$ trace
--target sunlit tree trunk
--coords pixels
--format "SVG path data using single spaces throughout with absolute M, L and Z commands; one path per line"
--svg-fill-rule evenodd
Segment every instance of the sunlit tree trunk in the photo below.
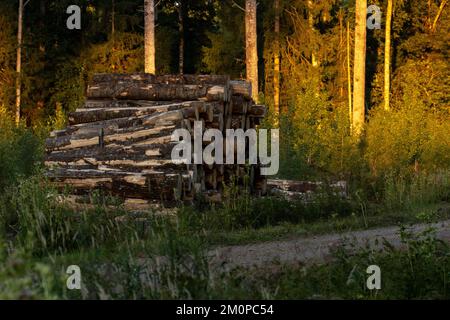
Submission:
M 350 35 L 350 28 L 349 21 L 347 21 L 347 73 L 348 93 L 348 99 L 349 111 L 350 127 L 352 127 L 353 118 L 352 97 L 352 90 L 351 69 L 351 49 L 350 40 L 351 42 Z
M 340 8 L 339 11 L 338 15 L 339 25 L 339 44 L 338 48 L 339 54 L 339 68 L 340 72 L 339 75 L 340 81 L 342 81 L 339 86 L 339 94 L 342 99 L 344 96 L 344 92 L 345 80 L 343 80 L 346 69 L 345 64 L 345 59 L 344 61 L 340 60 L 346 58 L 341 58 L 341 55 L 344 50 L 345 52 L 344 45 L 344 33 L 343 20 L 344 16 L 342 8 Z
M 386 23 L 385 40 L 384 75 L 384 106 L 385 110 L 390 110 L 390 72 L 391 50 L 391 33 L 393 2 L 393 0 L 388 0 L 386 15 Z
M 313 2 L 312 0 L 308 0 L 308 20 L 311 33 L 313 36 L 315 32 L 314 23 L 313 6 Z M 311 58 L 311 62 L 313 67 L 317 67 L 319 63 L 318 62 L 314 46 L 312 49 Z M 311 41 L 314 42 L 314 41 L 315 40 Z
M 259 100 L 258 99 L 259 88 L 258 73 L 258 63 L 257 40 L 257 5 L 256 0 L 246 0 L 245 11 L 246 40 L 246 67 L 247 79 L 252 85 L 252 96 L 255 101 Z
M 440 5 L 438 12 L 433 22 L 433 24 L 431 28 L 432 32 L 434 32 L 436 31 L 437 23 L 443 11 L 443 10 L 447 3 L 447 0 L 443 0 Z
M 22 40 L 23 18 L 23 0 L 19 0 L 18 19 L 18 24 L 17 47 L 16 71 L 16 99 L 15 108 L 16 106 L 15 119 L 16 125 L 19 125 L 20 121 L 21 113 L 21 58 Z
M 274 89 L 274 111 L 275 121 L 277 126 L 279 125 L 280 105 L 280 42 L 279 44 L 280 36 L 280 0 L 275 0 L 274 6 L 275 12 L 275 39 L 274 48 L 275 46 L 274 53 L 274 77 L 273 81 Z
M 353 97 L 353 132 L 357 137 L 361 134 L 365 119 L 365 82 L 366 60 L 366 30 L 367 8 L 367 0 L 356 0 L 356 5 L 355 9 L 356 13 L 355 40 L 354 65 L 354 74 Z
M 155 56 L 155 11 L 154 0 L 145 0 L 144 4 L 145 8 L 144 7 L 145 15 L 145 73 L 154 74 L 156 73 Z

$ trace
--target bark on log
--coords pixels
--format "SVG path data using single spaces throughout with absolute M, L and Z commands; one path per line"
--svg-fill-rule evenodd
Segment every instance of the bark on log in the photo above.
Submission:
M 98 100 L 86 100 L 84 104 L 82 105 L 82 109 L 90 109 L 113 108 L 120 108 L 141 107 L 154 107 L 168 105 L 175 103 L 172 101 L 157 101 L 135 100 L 119 100 L 103 99 Z
M 72 125 L 103 121 L 120 118 L 138 117 L 142 116 L 179 110 L 203 104 L 202 102 L 194 101 L 193 102 L 177 103 L 168 104 L 160 106 L 140 106 L 116 107 L 83 109 L 78 109 L 74 112 L 69 114 L 69 124 Z
M 244 98 L 248 100 L 252 100 L 252 86 L 250 82 L 244 81 L 239 81 L 234 80 L 236 81 L 231 81 L 229 82 L 232 95 L 240 95 L 244 97 Z
M 236 95 L 232 97 L 230 103 L 230 113 L 242 115 L 247 113 L 248 111 L 248 106 L 249 104 L 247 100 L 242 96 L 236 96 Z
M 251 105 L 248 110 L 248 115 L 251 116 L 263 118 L 267 115 L 267 108 L 263 105 Z
M 134 145 L 126 147 L 114 145 L 101 148 L 97 146 L 80 149 L 72 149 L 68 150 L 51 152 L 46 158 L 46 161 L 67 162 L 74 162 L 86 158 L 94 158 L 99 161 L 118 160 L 124 159 L 131 160 L 160 159 L 170 159 L 172 150 L 174 146 L 174 143 L 170 143 L 166 144 L 154 144 L 146 146 L 138 146 Z
M 161 101 L 174 101 L 178 100 L 185 101 L 195 100 L 203 98 L 207 101 L 227 101 L 229 95 L 227 86 L 200 85 L 164 84 L 150 84 L 137 81 L 129 82 L 118 82 L 115 86 L 108 82 L 99 83 L 95 85 L 89 85 L 86 96 L 90 99 L 113 99 Z
M 134 143 L 138 143 L 141 144 L 148 140 L 152 140 L 153 143 L 156 138 L 168 138 L 163 141 L 169 142 L 174 129 L 181 128 L 181 124 L 167 124 L 169 125 L 151 127 L 147 130 L 145 126 L 133 128 L 106 131 L 107 134 L 103 136 L 103 142 L 106 146 L 110 144 L 117 145 L 130 145 Z M 48 151 L 82 148 L 100 146 L 101 137 L 97 132 L 86 133 L 82 135 L 67 136 L 52 138 L 46 140 L 46 147 Z
M 183 84 L 188 85 L 192 84 L 213 85 L 226 85 L 230 80 L 229 76 L 217 75 L 159 75 L 157 76 L 149 74 L 140 73 L 136 74 L 98 74 L 94 75 L 90 83 L 94 85 L 106 82 L 110 83 L 123 82 L 136 81 L 145 82 L 151 84 Z

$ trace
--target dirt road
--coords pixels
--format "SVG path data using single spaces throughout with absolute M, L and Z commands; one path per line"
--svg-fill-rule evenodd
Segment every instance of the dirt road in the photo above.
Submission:
M 388 227 L 378 229 L 359 231 L 340 234 L 333 234 L 290 240 L 238 246 L 220 247 L 212 250 L 208 253 L 210 264 L 213 268 L 217 268 L 222 271 L 227 271 L 239 267 L 249 268 L 256 267 L 266 267 L 277 263 L 288 264 L 301 264 L 308 265 L 326 262 L 332 259 L 332 255 L 333 249 L 343 245 L 350 248 L 349 243 L 352 243 L 351 250 L 356 250 L 360 248 L 368 246 L 372 249 L 382 249 L 383 245 L 383 239 L 387 240 L 393 246 L 400 249 L 402 246 L 398 227 Z M 428 225 L 424 224 L 420 225 L 415 225 L 408 229 L 414 233 L 419 233 L 425 230 L 431 226 L 437 230 L 437 237 L 442 240 L 450 242 L 450 220 Z

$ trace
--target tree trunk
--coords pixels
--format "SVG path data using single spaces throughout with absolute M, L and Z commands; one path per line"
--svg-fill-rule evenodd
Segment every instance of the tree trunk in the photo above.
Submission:
M 444 8 L 447 3 L 447 0 L 443 0 L 440 5 L 438 12 L 433 22 L 433 24 L 431 28 L 431 31 L 434 33 L 436 31 L 437 23 L 442 13 Z
M 384 69 L 384 107 L 386 111 L 390 110 L 390 76 L 391 46 L 391 27 L 393 4 L 393 0 L 388 0 L 386 16 L 385 50 Z
M 156 73 L 155 58 L 155 11 L 154 0 L 145 0 L 144 4 L 145 8 L 144 7 L 145 15 L 145 73 L 154 74 Z
M 347 73 L 348 93 L 348 100 L 349 110 L 350 130 L 351 130 L 353 119 L 352 96 L 352 92 L 351 71 L 351 57 L 350 34 L 350 30 L 349 21 L 347 21 Z
M 367 0 L 356 0 L 356 5 L 355 9 L 356 13 L 355 40 L 354 65 L 353 108 L 353 133 L 357 136 L 361 135 L 365 119 L 365 85 L 366 53 L 366 30 L 367 8 Z
M 312 10 L 313 10 L 313 2 L 312 0 L 308 0 L 308 21 L 312 36 L 313 35 L 315 34 L 314 22 L 314 18 Z M 314 46 L 312 49 L 311 58 L 311 63 L 313 67 L 317 67 L 319 63 L 318 62 L 315 51 L 315 50 Z M 314 43 L 314 38 L 312 42 Z
M 111 37 L 114 41 L 115 37 L 115 0 L 112 0 L 112 4 L 111 21 Z
M 39 25 L 42 31 L 45 27 L 46 13 L 46 4 L 44 0 L 41 0 L 39 4 L 40 13 L 39 24 Z M 45 54 L 46 49 L 45 46 L 44 39 L 41 39 L 39 45 L 39 51 L 44 54 Z
M 184 54 L 185 50 L 184 31 L 184 10 L 183 6 L 184 4 L 182 0 L 180 0 L 178 5 L 179 25 L 179 35 L 180 39 L 179 44 L 179 74 L 183 74 L 184 72 Z
M 252 97 L 256 102 L 258 99 L 259 90 L 258 69 L 258 62 L 257 39 L 257 5 L 256 0 L 246 0 L 245 16 L 246 36 L 246 65 L 247 81 L 251 82 L 252 86 Z
M 275 41 L 274 48 L 275 46 L 274 53 L 274 77 L 273 81 L 274 89 L 274 109 L 275 125 L 277 126 L 279 125 L 280 103 L 280 42 L 279 44 L 280 36 L 280 0 L 275 0 Z
M 18 24 L 17 45 L 17 49 L 16 72 L 16 104 L 15 102 L 16 109 L 16 113 L 15 117 L 16 125 L 18 126 L 20 122 L 21 110 L 21 58 L 22 40 L 23 18 L 23 8 L 24 10 L 23 0 L 19 0 L 18 19 Z

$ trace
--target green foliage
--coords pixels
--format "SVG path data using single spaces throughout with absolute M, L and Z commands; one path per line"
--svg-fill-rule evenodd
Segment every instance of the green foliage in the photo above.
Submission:
M 326 93 L 318 92 L 313 84 L 303 90 L 299 87 L 299 92 L 296 96 L 290 110 L 290 115 L 283 123 L 288 129 L 287 133 L 282 127 L 284 141 L 291 144 L 291 148 L 296 156 L 296 161 L 294 162 L 299 168 L 303 168 L 303 176 L 314 176 L 314 174 L 320 176 L 325 174 L 342 178 L 350 176 L 352 172 L 357 172 L 359 165 L 358 160 L 359 152 L 354 140 L 349 134 L 348 113 L 344 106 L 333 107 L 327 99 Z
M 142 44 L 143 40 L 143 36 L 133 33 L 116 33 L 114 38 L 104 43 L 93 46 L 86 52 L 85 57 L 90 74 L 99 73 L 132 73 L 143 69 L 143 59 L 144 53 Z
M 56 108 L 55 116 L 50 118 L 48 125 L 50 126 L 50 130 L 61 130 L 65 128 L 66 127 L 67 119 L 66 115 L 62 108 L 62 105 L 58 102 Z
M 313 18 L 317 15 L 324 16 L 328 9 L 332 14 L 332 19 L 325 22 L 315 17 L 314 22 L 315 32 L 311 33 L 309 22 L 300 11 L 288 10 L 292 31 L 288 33 L 283 54 L 283 71 L 290 76 L 283 78 L 282 102 L 286 107 L 281 122 L 281 165 L 280 176 L 301 179 L 346 179 L 350 184 L 353 197 L 393 203 L 390 199 L 404 193 L 397 186 L 411 184 L 417 187 L 415 195 L 411 188 L 406 197 L 413 202 L 398 201 L 397 206 L 415 206 L 413 198 L 430 198 L 429 192 L 418 181 L 427 181 L 441 175 L 447 176 L 450 160 L 450 132 L 448 126 L 448 80 L 450 72 L 445 57 L 449 50 L 444 43 L 449 35 L 443 33 L 442 27 L 448 24 L 448 14 L 442 16 L 435 33 L 430 31 L 429 22 L 437 11 L 436 2 L 430 2 L 430 9 L 422 11 L 427 4 L 413 1 L 405 3 L 397 3 L 394 19 L 394 34 L 392 92 L 391 102 L 392 110 L 388 112 L 381 110 L 383 69 L 382 45 L 384 41 L 384 32 L 368 32 L 368 61 L 367 82 L 372 82 L 366 93 L 368 114 L 365 134 L 359 142 L 351 136 L 349 107 L 346 101 L 346 79 L 344 30 L 339 20 L 339 15 L 350 20 L 350 12 L 327 8 L 321 15 L 313 9 Z M 424 184 L 434 190 L 445 190 L 449 183 L 444 179 L 438 179 L 436 184 Z M 311 59 L 313 52 L 318 59 L 318 65 L 313 67 Z M 416 21 L 425 21 L 425 26 Z M 385 0 L 378 3 L 385 6 Z M 299 3 L 298 9 L 305 8 Z M 439 201 L 440 195 L 434 201 Z M 271 66 L 270 60 L 266 65 Z
M 387 113 L 383 111 L 377 110 L 372 116 L 367 128 L 367 132 L 366 136 L 367 142 L 366 157 L 373 175 L 382 175 L 387 172 L 392 171 L 410 171 L 416 165 L 416 170 L 421 169 L 433 171 L 439 168 L 447 169 L 450 162 L 449 154 L 450 150 L 450 132 L 445 119 L 435 112 L 429 111 L 416 103 L 407 101 L 403 107 Z
M 185 207 L 181 209 L 179 215 L 180 223 L 190 229 L 201 229 L 207 226 L 210 231 L 216 230 L 221 232 L 225 231 L 258 229 L 270 226 L 276 226 L 288 223 L 293 224 L 301 224 L 326 220 L 332 218 L 343 217 L 351 215 L 355 208 L 351 202 L 346 200 L 335 194 L 330 190 L 325 189 L 317 192 L 313 199 L 308 200 L 300 199 L 296 201 L 290 201 L 274 197 L 258 198 L 254 198 L 241 190 L 226 196 L 223 205 L 214 206 L 205 210 L 197 210 L 190 207 Z
M 107 247 L 112 244 L 134 238 L 135 234 L 127 223 L 122 223 L 116 218 L 123 214 L 119 206 L 114 212 L 107 211 L 106 207 L 100 205 L 91 210 L 84 210 L 80 212 L 70 209 L 62 203 L 61 195 L 40 177 L 36 177 L 20 181 L 0 198 L 0 221 L 7 234 L 13 236 L 14 244 L 22 248 L 31 254 L 39 256 L 57 253 L 61 254 L 74 249 Z
M 129 243 L 122 245 L 112 251 L 92 251 L 87 254 L 80 254 L 61 257 L 54 265 L 63 266 L 69 264 L 73 261 L 79 261 L 79 265 L 83 273 L 83 288 L 81 292 L 68 292 L 67 295 L 72 299 L 197 299 L 207 297 L 212 285 L 205 253 L 197 235 L 184 236 L 177 226 L 160 220 L 155 220 L 149 229 L 151 230 L 146 242 L 141 242 L 134 245 Z
M 204 55 L 203 62 L 206 65 L 205 70 L 210 73 L 215 74 L 228 74 L 234 78 L 241 78 L 244 72 L 244 61 L 242 57 L 244 54 L 240 41 L 236 41 L 236 35 L 235 31 L 224 30 L 221 34 L 210 33 L 209 38 L 212 44 L 211 47 L 204 47 L 203 50 Z M 234 47 L 231 46 L 232 43 Z
M 64 62 L 58 65 L 55 83 L 50 92 L 51 95 L 50 100 L 50 104 L 54 106 L 54 111 L 49 115 L 58 118 L 62 116 L 64 111 L 71 112 L 80 107 L 84 101 L 85 86 L 84 79 L 84 75 L 85 73 L 83 64 L 77 60 L 68 62 Z M 58 126 L 62 124 L 60 118 Z
M 208 32 L 208 36 L 210 44 L 203 47 L 203 63 L 205 66 L 205 71 L 214 74 L 227 74 L 234 78 L 239 78 L 243 76 L 245 72 L 245 42 L 244 38 L 245 30 L 245 26 L 242 22 L 245 17 L 239 8 L 232 6 L 228 1 L 224 1 L 218 4 L 217 17 L 218 30 L 212 32 Z
M 31 130 L 23 127 L 16 128 L 10 118 L 0 114 L 0 191 L 16 183 L 19 178 L 25 178 L 30 176 L 36 172 L 36 170 L 40 164 L 39 162 L 42 157 L 42 145 L 40 140 L 35 136 Z
M 20 249 L 9 255 L 4 255 L 5 247 L 0 247 L 1 252 L 0 257 L 0 299 L 5 300 L 35 300 L 56 299 L 61 298 L 60 289 L 61 283 L 65 283 L 61 272 L 54 270 L 52 265 L 44 263 L 32 261 L 30 256 Z
M 414 208 L 419 208 L 434 203 L 438 203 L 442 201 L 448 202 L 450 198 L 450 175 L 448 171 L 442 171 L 428 175 L 423 174 L 415 175 L 400 175 L 390 174 L 384 177 L 385 180 L 384 185 L 385 185 L 383 202 L 386 207 L 391 210 L 406 209 L 411 210 Z
M 8 107 L 10 109 L 13 92 L 13 87 L 15 78 L 13 66 L 14 56 L 14 49 L 15 47 L 13 35 L 14 33 L 11 16 L 7 14 L 1 14 L 0 17 L 0 84 L 0 108 L 4 108 Z M 0 7 L 1 12 L 10 13 L 11 11 L 11 7 L 3 4 Z
M 408 107 L 420 107 L 425 110 L 442 112 L 448 116 L 448 111 L 447 104 L 450 98 L 450 82 L 447 77 L 450 73 L 450 68 L 445 59 L 435 55 L 419 59 L 410 59 L 396 71 L 392 90 L 394 103 L 399 107 L 403 106 Z M 406 109 L 405 111 L 415 111 Z

